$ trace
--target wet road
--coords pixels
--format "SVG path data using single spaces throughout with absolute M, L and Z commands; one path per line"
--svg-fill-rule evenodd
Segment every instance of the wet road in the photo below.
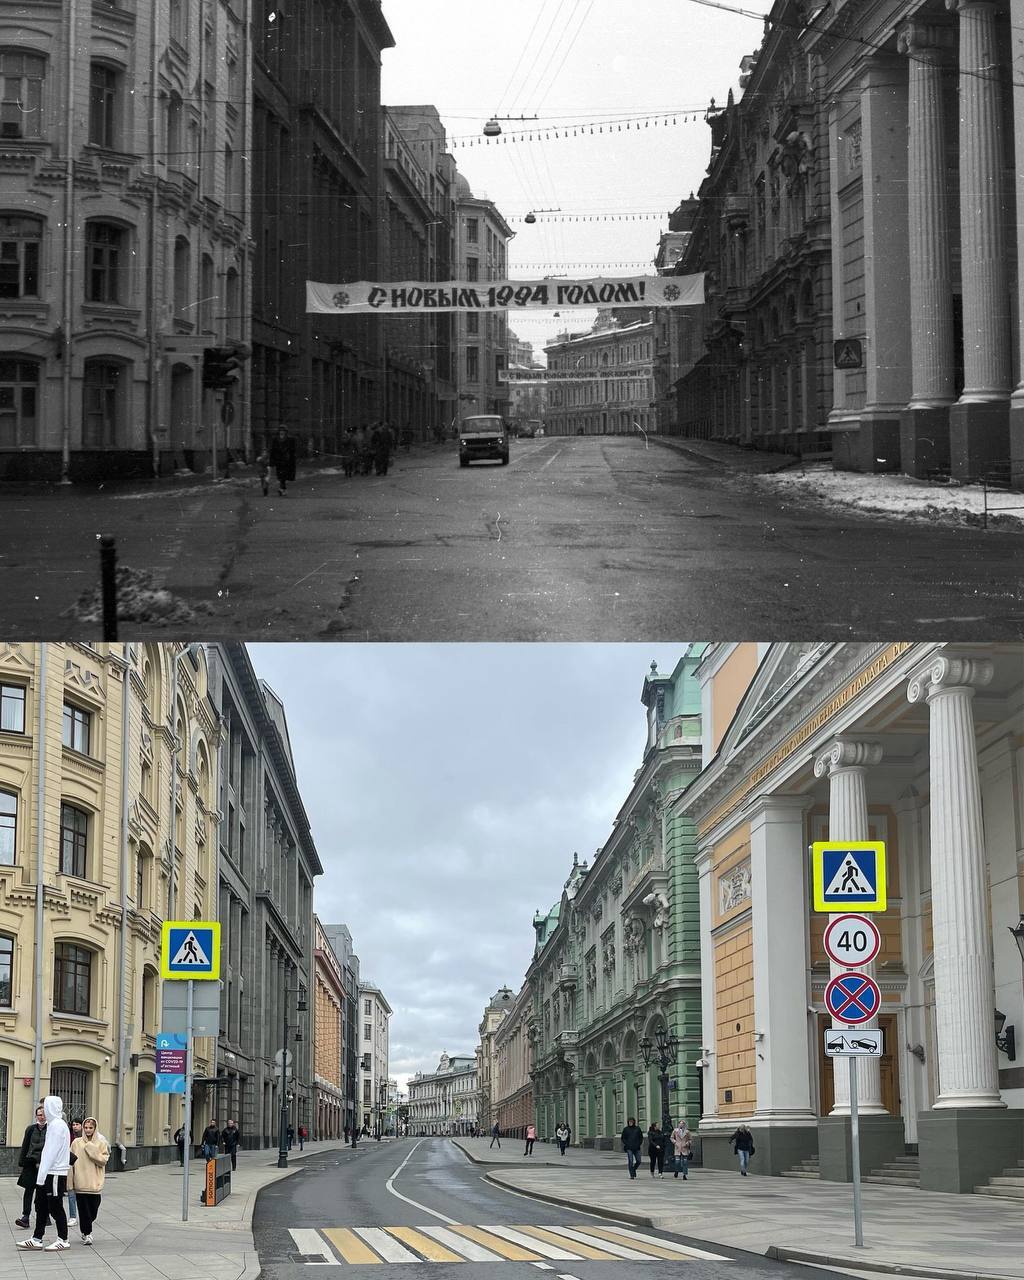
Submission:
M 394 640 L 677 640 L 681 637 L 784 639 L 953 638 L 1018 639 L 1024 634 L 1024 590 L 1019 569 L 1020 533 L 903 523 L 853 513 L 796 507 L 758 489 L 752 480 L 672 447 L 623 438 L 552 438 L 514 442 L 511 465 L 481 464 L 460 470 L 454 450 L 424 450 L 401 456 L 387 478 L 308 473 L 284 497 L 262 497 L 253 479 L 213 486 L 208 480 L 135 493 L 60 491 L 0 494 L 0 571 L 4 580 L 3 629 L 11 638 L 97 637 L 98 629 L 62 615 L 80 592 L 98 581 L 97 535 L 114 533 L 123 564 L 153 571 L 161 583 L 199 612 L 194 625 L 125 625 L 120 636 L 191 634 L 223 638 Z

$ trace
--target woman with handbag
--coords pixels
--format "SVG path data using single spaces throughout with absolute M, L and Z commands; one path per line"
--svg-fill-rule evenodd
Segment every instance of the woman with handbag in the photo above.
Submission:
M 671 1137 L 675 1159 L 675 1168 L 674 1177 L 678 1178 L 681 1170 L 684 1181 L 688 1176 L 688 1165 L 693 1153 L 692 1134 L 687 1125 L 685 1118 L 681 1118 L 676 1127 L 672 1130 Z

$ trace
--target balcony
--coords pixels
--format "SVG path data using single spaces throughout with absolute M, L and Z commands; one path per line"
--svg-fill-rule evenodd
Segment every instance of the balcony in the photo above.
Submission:
M 553 1048 L 559 1053 L 563 1053 L 577 1048 L 579 1041 L 579 1032 L 575 1030 L 564 1029 L 557 1034 L 553 1040 Z
M 750 203 L 748 194 L 731 193 L 725 196 L 723 213 L 726 221 L 730 227 L 738 229 L 748 225 L 750 218 Z
M 575 989 L 578 984 L 578 966 L 574 963 L 568 963 L 560 965 L 557 976 L 557 987 L 560 989 Z

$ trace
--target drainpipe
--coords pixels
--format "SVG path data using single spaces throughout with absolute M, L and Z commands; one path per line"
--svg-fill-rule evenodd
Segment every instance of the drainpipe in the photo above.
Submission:
M 37 808 L 36 819 L 36 894 L 34 995 L 35 999 L 35 1041 L 33 1111 L 41 1095 L 41 1079 L 43 1052 L 43 1012 L 44 884 L 45 843 L 44 836 L 45 794 L 46 671 L 48 643 L 40 642 L 37 674 L 38 722 L 37 776 L 36 791 Z
M 240 327 L 241 341 L 252 349 L 251 303 L 253 259 L 249 246 L 253 233 L 252 223 L 251 162 L 253 116 L 252 93 L 252 43 L 250 9 L 248 5 L 243 9 L 242 24 L 243 36 L 242 49 L 243 119 L 242 124 L 241 173 L 241 210 L 243 229 L 241 244 L 239 303 L 241 307 Z M 240 433 L 247 463 L 253 461 L 256 454 L 252 423 L 253 397 L 252 360 L 243 363 L 241 403 L 238 410 L 246 414 L 247 426 L 243 425 Z
M 178 751 L 176 728 L 176 707 L 178 687 L 178 665 L 181 654 L 172 655 L 171 666 L 172 672 L 170 706 L 170 737 L 171 759 L 169 794 L 169 817 L 167 854 L 169 866 L 169 880 L 167 902 L 167 920 L 175 920 L 176 893 L 175 884 L 176 860 L 175 854 L 177 761 Z
M 159 475 L 160 457 L 158 432 L 159 414 L 159 382 L 160 360 L 158 336 L 158 292 L 156 282 L 158 236 L 157 232 L 159 175 L 157 150 L 158 142 L 158 62 L 157 11 L 155 6 L 151 13 L 150 48 L 150 67 L 149 158 L 150 174 L 147 297 L 146 302 L 148 338 L 148 380 L 147 395 L 151 460 L 154 479 Z
M 118 952 L 119 994 L 117 1028 L 114 1145 L 120 1148 L 122 1168 L 125 1163 L 123 1139 L 123 1101 L 126 1065 L 126 1019 L 125 1002 L 127 947 L 127 893 L 129 870 L 128 860 L 129 838 L 129 797 L 128 774 L 129 764 L 130 646 L 124 645 L 123 650 L 121 735 L 122 739 L 121 766 L 120 869 L 120 930 Z
M 71 380 L 71 366 L 73 351 L 73 270 L 75 237 L 74 164 L 73 152 L 74 140 L 74 96 L 76 48 L 76 0 L 68 0 L 67 58 L 66 64 L 65 163 L 64 217 L 65 227 L 63 274 L 62 323 L 63 330 L 62 369 L 62 383 L 61 484 L 70 484 L 70 448 L 72 385 Z

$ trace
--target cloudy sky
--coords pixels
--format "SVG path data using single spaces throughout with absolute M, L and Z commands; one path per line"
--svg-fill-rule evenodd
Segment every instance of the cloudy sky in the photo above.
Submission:
M 392 1006 L 391 1071 L 400 1077 L 435 1068 L 441 1051 L 473 1053 L 484 1004 L 505 983 L 517 992 L 533 952 L 532 914 L 558 900 L 575 851 L 588 860 L 607 837 L 642 758 L 647 723 L 640 693 L 652 658 L 663 672 L 671 671 L 686 645 L 345 645 L 250 645 L 254 666 L 285 702 L 299 785 L 324 870 L 316 885 L 315 908 L 325 922 L 350 925 L 364 976 L 378 983 Z
M 710 135 L 703 116 L 712 97 L 724 105 L 730 87 L 737 91 L 740 58 L 758 47 L 763 31 L 761 20 L 686 0 L 399 0 L 384 0 L 383 8 L 397 45 L 383 54 L 383 102 L 390 104 L 431 103 L 438 107 L 454 146 L 452 154 L 476 193 L 493 199 L 517 233 L 509 248 L 510 267 L 519 278 L 559 275 L 635 274 L 649 270 L 668 211 L 701 184 L 710 155 Z M 483 143 L 482 127 L 491 114 L 541 117 L 537 122 L 503 124 L 506 134 L 569 125 L 570 137 Z M 538 312 L 516 317 L 516 332 L 539 345 L 567 323 Z M 737 5 L 756 15 L 769 10 L 769 0 L 744 0 Z M 533 209 L 561 210 L 527 226 L 521 219 Z M 606 221 L 575 221 L 581 217 L 604 217 Z

